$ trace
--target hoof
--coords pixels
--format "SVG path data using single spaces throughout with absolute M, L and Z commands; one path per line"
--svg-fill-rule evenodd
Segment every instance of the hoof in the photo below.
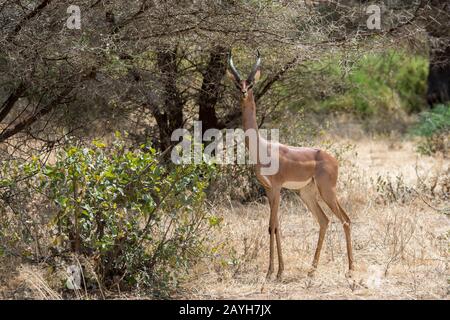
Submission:
M 345 273 L 345 277 L 350 279 L 354 277 L 354 269 L 352 269 L 354 268 L 350 269 Z
M 276 280 L 278 281 L 282 281 L 283 277 L 282 273 L 279 272 L 277 275 Z
M 308 273 L 308 277 L 314 277 L 314 276 L 316 272 L 317 268 L 313 267 L 308 271 L 307 275 Z
M 270 280 L 273 273 L 273 270 L 269 270 L 266 275 L 266 280 Z

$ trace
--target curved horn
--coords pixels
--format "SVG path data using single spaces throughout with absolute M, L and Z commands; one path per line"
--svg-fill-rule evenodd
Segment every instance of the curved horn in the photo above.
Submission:
M 250 74 L 247 80 L 250 82 L 252 82 L 254 79 L 255 75 L 258 70 L 259 67 L 261 63 L 261 58 L 259 50 L 257 50 L 257 60 L 254 65 Z
M 231 51 L 229 52 L 228 63 L 229 67 L 236 81 L 241 81 L 241 77 L 239 73 L 234 65 L 232 58 L 232 54 Z

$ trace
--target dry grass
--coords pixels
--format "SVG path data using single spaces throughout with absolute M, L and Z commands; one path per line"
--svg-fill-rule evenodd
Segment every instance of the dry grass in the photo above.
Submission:
M 213 264 L 209 257 L 194 270 L 186 297 L 204 299 L 402 299 L 447 299 L 450 290 L 449 253 L 450 222 L 448 216 L 431 208 L 430 203 L 439 207 L 445 206 L 445 201 L 412 193 L 399 194 L 396 201 L 387 201 L 377 188 L 377 178 L 400 177 L 398 181 L 406 187 L 391 190 L 400 193 L 435 180 L 444 181 L 448 176 L 449 160 L 419 156 L 414 152 L 412 143 L 388 143 L 384 140 L 362 140 L 357 142 L 354 154 L 347 156 L 353 161 L 343 161 L 342 165 L 339 188 L 340 199 L 352 219 L 354 252 L 357 270 L 351 279 L 345 277 L 347 260 L 343 230 L 338 220 L 326 211 L 332 222 L 328 230 L 318 269 L 313 279 L 306 275 L 311 263 L 318 234 L 318 225 L 297 197 L 290 194 L 285 194 L 281 207 L 282 242 L 286 269 L 284 279 L 280 282 L 273 280 L 266 282 L 265 275 L 268 264 L 268 238 L 267 231 L 269 211 L 267 204 L 254 203 L 244 206 L 234 203 L 225 203 L 213 206 L 212 210 L 223 219 L 222 227 L 211 236 L 214 246 Z M 439 187 L 434 188 L 437 195 Z
M 318 234 L 318 224 L 293 192 L 284 194 L 281 209 L 282 239 L 286 270 L 282 281 L 264 281 L 268 263 L 268 237 L 267 233 L 269 210 L 267 204 L 261 203 L 242 204 L 230 201 L 225 201 L 211 206 L 211 212 L 224 219 L 220 227 L 211 236 L 212 254 L 201 261 L 191 273 L 184 289 L 178 298 L 203 299 L 428 299 L 447 299 L 450 291 L 449 254 L 450 223 L 448 212 L 433 210 L 447 206 L 450 189 L 450 160 L 416 155 L 412 142 L 383 139 L 363 139 L 356 142 L 341 137 L 340 145 L 355 144 L 355 148 L 345 155 L 341 163 L 339 194 L 341 202 L 351 217 L 353 224 L 353 244 L 357 270 L 351 279 L 346 278 L 347 260 L 343 230 L 339 222 L 322 203 L 331 221 L 326 237 L 318 270 L 313 278 L 306 276 L 312 260 Z M 149 298 L 135 293 L 102 293 L 97 295 L 81 291 L 75 296 L 61 297 L 61 290 L 65 277 L 65 267 L 61 267 L 57 276 L 44 265 L 22 266 L 17 270 L 3 261 L 0 265 L 0 298 L 19 299 L 56 299 L 67 298 L 90 299 L 103 298 L 138 299 Z M 380 181 L 391 182 L 393 186 L 380 188 Z
M 46 269 L 39 266 L 32 266 L 23 264 L 15 271 L 13 276 L 9 277 L 9 282 L 0 287 L 0 297 L 8 299 L 27 299 L 50 300 L 61 300 L 62 296 L 57 291 L 53 289 L 49 281 L 49 277 L 46 273 Z

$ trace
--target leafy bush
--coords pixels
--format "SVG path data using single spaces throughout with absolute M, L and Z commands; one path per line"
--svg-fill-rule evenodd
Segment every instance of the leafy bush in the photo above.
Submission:
M 353 62 L 343 63 L 344 59 L 338 55 L 322 59 L 309 65 L 308 68 L 312 74 L 310 78 L 305 80 L 302 84 L 303 95 L 306 95 L 306 101 L 301 104 L 311 106 L 317 111 L 328 112 L 339 111 L 352 112 L 357 115 L 364 117 L 382 116 L 383 114 L 401 111 L 408 113 L 421 111 L 425 105 L 425 97 L 427 81 L 428 63 L 426 58 L 403 51 L 390 51 L 366 54 L 359 58 L 354 58 Z
M 418 135 L 428 137 L 438 134 L 442 132 L 448 132 L 450 129 L 450 104 L 448 105 L 439 105 L 429 111 L 423 112 L 420 117 L 420 121 L 418 125 L 414 128 L 414 132 Z
M 94 141 L 91 147 L 70 146 L 60 152 L 54 164 L 41 165 L 37 158 L 20 166 L 18 171 L 29 173 L 33 177 L 27 180 L 29 188 L 48 197 L 54 208 L 47 226 L 53 253 L 75 252 L 93 259 L 96 272 L 102 284 L 108 286 L 115 284 L 144 287 L 156 289 L 162 293 L 176 285 L 184 273 L 198 258 L 204 252 L 207 229 L 215 225 L 214 219 L 208 216 L 203 206 L 205 191 L 214 168 L 206 164 L 200 165 L 163 165 L 155 150 L 144 146 L 137 150 L 127 150 L 121 139 L 117 139 L 110 147 L 99 141 Z M 9 184 L 4 178 L 3 185 Z
M 450 147 L 449 134 L 450 136 L 450 104 L 446 105 L 439 105 L 429 111 L 424 112 L 420 115 L 420 119 L 417 125 L 412 130 L 413 133 L 424 138 L 419 145 L 419 152 L 426 154 L 431 154 L 439 151 L 444 153 L 447 153 Z

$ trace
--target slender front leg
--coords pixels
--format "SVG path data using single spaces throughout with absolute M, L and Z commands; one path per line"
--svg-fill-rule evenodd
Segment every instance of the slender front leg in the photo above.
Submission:
M 280 197 L 280 188 L 274 189 L 266 190 L 269 201 L 270 207 L 269 235 L 270 235 L 270 247 L 269 268 L 267 274 L 267 278 L 270 278 L 274 270 L 274 242 L 276 236 L 279 264 L 279 269 L 277 277 L 280 278 L 284 268 L 281 249 L 281 244 L 280 237 L 278 216 L 278 212 Z
M 274 262 L 274 231 L 273 233 L 274 228 L 270 225 L 269 226 L 270 243 L 269 250 L 270 248 L 269 259 L 269 264 L 268 273 L 267 271 L 266 279 L 270 279 L 271 276 L 274 270 L 273 264 Z
M 276 227 L 275 231 L 277 246 L 278 257 L 279 267 L 277 275 L 277 279 L 280 280 L 282 279 L 282 274 L 284 270 L 284 264 L 282 255 L 281 242 L 280 235 L 281 237 L 281 230 L 278 218 L 278 215 L 277 217 Z M 277 210 L 278 212 L 278 207 Z

